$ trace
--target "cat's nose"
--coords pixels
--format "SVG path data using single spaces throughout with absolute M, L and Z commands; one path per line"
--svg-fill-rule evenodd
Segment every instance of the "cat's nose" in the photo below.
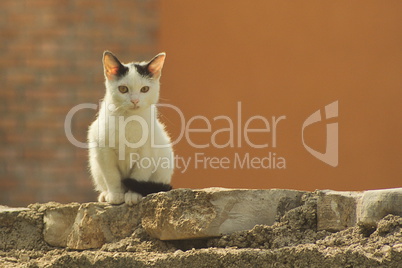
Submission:
M 131 102 L 136 105 L 138 104 L 139 100 L 140 99 L 132 99 Z

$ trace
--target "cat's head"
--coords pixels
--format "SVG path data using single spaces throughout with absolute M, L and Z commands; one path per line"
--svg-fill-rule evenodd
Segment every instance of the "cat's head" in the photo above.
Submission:
M 105 51 L 103 55 L 103 64 L 106 81 L 106 98 L 115 105 L 117 110 L 125 112 L 134 112 L 143 110 L 158 102 L 160 86 L 159 81 L 166 54 L 164 52 L 157 55 L 151 60 L 147 62 L 135 62 L 127 64 L 124 64 L 119 61 L 115 55 L 108 51 Z

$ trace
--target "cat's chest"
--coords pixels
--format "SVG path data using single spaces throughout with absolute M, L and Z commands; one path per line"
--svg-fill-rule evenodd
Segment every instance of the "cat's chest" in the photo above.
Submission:
M 138 144 L 139 146 L 144 143 L 147 139 L 149 135 L 148 127 L 146 123 L 141 122 L 137 121 L 131 121 L 126 124 L 120 125 L 118 130 L 118 134 L 120 142 L 123 142 L 133 144 Z
M 115 148 L 119 150 L 123 148 L 132 149 L 141 148 L 149 142 L 151 134 L 152 124 L 148 122 L 151 121 L 148 114 L 142 115 L 133 115 L 127 116 L 119 114 L 107 114 L 106 112 L 105 116 L 101 115 L 98 119 L 99 127 L 99 140 L 104 142 L 108 147 Z

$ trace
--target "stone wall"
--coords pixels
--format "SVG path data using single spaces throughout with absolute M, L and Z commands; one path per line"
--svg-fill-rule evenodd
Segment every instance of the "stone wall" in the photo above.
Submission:
M 158 1 L 92 0 L 81 1 L 49 0 L 24 1 L 2 0 L 0 4 L 0 51 L 1 57 L 0 64 L 1 70 L 0 111 L 2 115 L 0 122 L 0 205 L 25 206 L 34 202 L 47 202 L 51 200 L 63 203 L 75 201 L 86 202 L 97 200 L 87 170 L 87 151 L 72 145 L 66 137 L 64 124 L 67 113 L 76 105 L 84 103 L 97 104 L 104 95 L 104 81 L 102 65 L 102 52 L 107 49 L 113 51 L 124 62 L 149 59 L 157 53 L 158 13 Z M 94 119 L 97 110 L 83 109 L 72 118 L 72 133 L 78 141 L 85 142 L 88 126 Z
M 0 207 L 0 266 L 13 267 L 17 265 L 32 267 L 69 267 L 76 265 L 91 267 L 115 267 L 119 265 L 137 265 L 141 267 L 164 267 L 171 265 L 184 268 L 191 263 L 200 267 L 291 267 L 296 261 L 296 267 L 320 267 L 324 264 L 328 267 L 396 267 L 402 260 L 402 188 L 355 192 L 318 191 L 310 192 L 277 189 L 265 190 L 253 190 L 211 188 L 200 190 L 179 189 L 164 193 L 154 194 L 146 197 L 138 205 L 131 207 L 124 204 L 117 206 L 101 203 L 73 203 L 65 205 L 57 203 L 35 204 L 25 208 Z

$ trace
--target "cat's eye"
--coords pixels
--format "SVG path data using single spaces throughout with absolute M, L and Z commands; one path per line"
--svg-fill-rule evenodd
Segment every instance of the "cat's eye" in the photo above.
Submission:
M 119 86 L 118 88 L 121 93 L 127 93 L 128 91 L 128 87 L 126 86 Z
M 148 92 L 150 88 L 147 86 L 145 86 L 141 88 L 141 92 L 144 93 Z

